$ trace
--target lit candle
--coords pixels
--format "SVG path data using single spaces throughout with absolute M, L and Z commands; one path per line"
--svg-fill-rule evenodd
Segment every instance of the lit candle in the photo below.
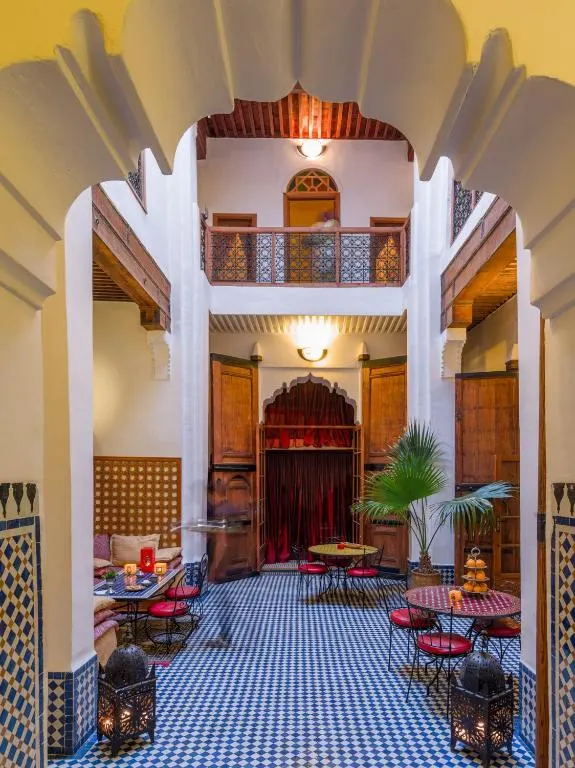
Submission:
M 124 566 L 124 574 L 127 576 L 135 576 L 137 573 L 138 567 L 136 563 L 126 563 Z
M 164 562 L 156 562 L 154 568 L 156 576 L 161 577 L 165 575 L 167 571 L 167 564 Z

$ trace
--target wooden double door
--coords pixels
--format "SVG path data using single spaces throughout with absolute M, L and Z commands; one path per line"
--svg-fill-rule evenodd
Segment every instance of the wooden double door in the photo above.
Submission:
M 228 547 L 230 555 L 225 565 L 226 573 L 210 574 L 217 579 L 231 575 L 239 575 L 261 569 L 264 562 L 266 539 L 265 468 L 265 447 L 258 421 L 258 366 L 251 361 L 211 354 L 211 456 L 210 469 L 216 510 L 224 504 L 246 522 L 244 536 L 237 534 Z M 354 494 L 361 496 L 364 472 L 384 469 L 387 459 L 387 447 L 397 439 L 406 426 L 406 407 L 407 385 L 406 357 L 365 362 L 362 372 L 362 429 L 358 429 L 353 445 Z M 378 547 L 382 553 L 381 564 L 405 572 L 407 567 L 408 539 L 406 528 L 395 520 L 355 521 L 354 538 Z
M 495 524 L 477 535 L 461 529 L 456 532 L 455 553 L 456 580 L 461 577 L 465 561 L 472 547 L 478 546 L 487 565 L 493 586 L 511 589 L 519 586 L 520 572 L 519 458 L 518 377 L 517 371 L 503 372 L 480 374 L 461 374 L 456 379 L 456 423 L 455 428 L 456 490 L 461 495 L 489 482 L 503 480 L 510 482 L 516 490 L 510 499 L 495 501 Z

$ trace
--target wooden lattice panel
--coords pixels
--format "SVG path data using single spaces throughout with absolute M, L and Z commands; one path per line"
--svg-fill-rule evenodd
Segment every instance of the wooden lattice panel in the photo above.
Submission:
M 181 523 L 181 458 L 101 457 L 94 457 L 94 534 L 142 535 L 161 533 L 160 547 L 180 546 L 180 531 L 170 530 Z

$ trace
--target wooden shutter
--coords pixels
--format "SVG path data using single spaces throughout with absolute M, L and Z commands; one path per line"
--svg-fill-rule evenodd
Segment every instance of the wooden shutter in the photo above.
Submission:
M 387 447 L 397 440 L 406 427 L 407 421 L 407 382 L 406 357 L 377 361 L 371 361 L 363 366 L 362 401 L 362 418 L 364 430 L 364 464 L 369 465 L 383 465 L 387 457 Z
M 258 410 L 258 375 L 257 364 L 250 361 L 211 355 L 212 371 L 212 444 L 213 464 L 216 468 L 225 465 L 256 465 L 256 433 Z
M 362 408 L 364 455 L 364 465 L 366 470 L 382 469 L 387 459 L 387 447 L 398 439 L 407 425 L 407 380 L 406 357 L 366 362 L 363 369 Z M 378 520 L 365 525 L 365 540 L 379 549 L 380 565 L 403 572 L 407 571 L 408 542 L 406 526 L 393 519 Z
M 497 521 L 494 529 L 485 531 L 471 539 L 466 531 L 458 528 L 455 539 L 456 578 L 463 573 L 462 568 L 471 548 L 475 545 L 480 548 L 494 586 L 506 587 L 503 581 L 519 581 L 519 518 L 518 514 L 519 484 L 519 444 L 518 377 L 516 372 L 501 371 L 475 374 L 462 374 L 456 377 L 455 428 L 455 471 L 456 491 L 461 494 L 471 491 L 476 487 L 495 480 L 509 480 L 517 489 L 514 499 L 494 504 Z

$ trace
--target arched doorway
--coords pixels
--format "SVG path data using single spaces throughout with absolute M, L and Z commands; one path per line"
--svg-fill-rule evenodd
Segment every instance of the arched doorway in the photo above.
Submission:
M 349 399 L 322 380 L 315 380 L 310 376 L 287 385 L 265 406 L 262 443 L 264 449 L 266 516 L 264 549 L 266 563 L 284 562 L 290 559 L 292 547 L 297 544 L 306 547 L 335 537 L 348 539 L 354 535 L 350 509 L 355 495 L 354 482 L 354 457 L 358 442 L 359 426 L 354 424 L 355 410 Z

